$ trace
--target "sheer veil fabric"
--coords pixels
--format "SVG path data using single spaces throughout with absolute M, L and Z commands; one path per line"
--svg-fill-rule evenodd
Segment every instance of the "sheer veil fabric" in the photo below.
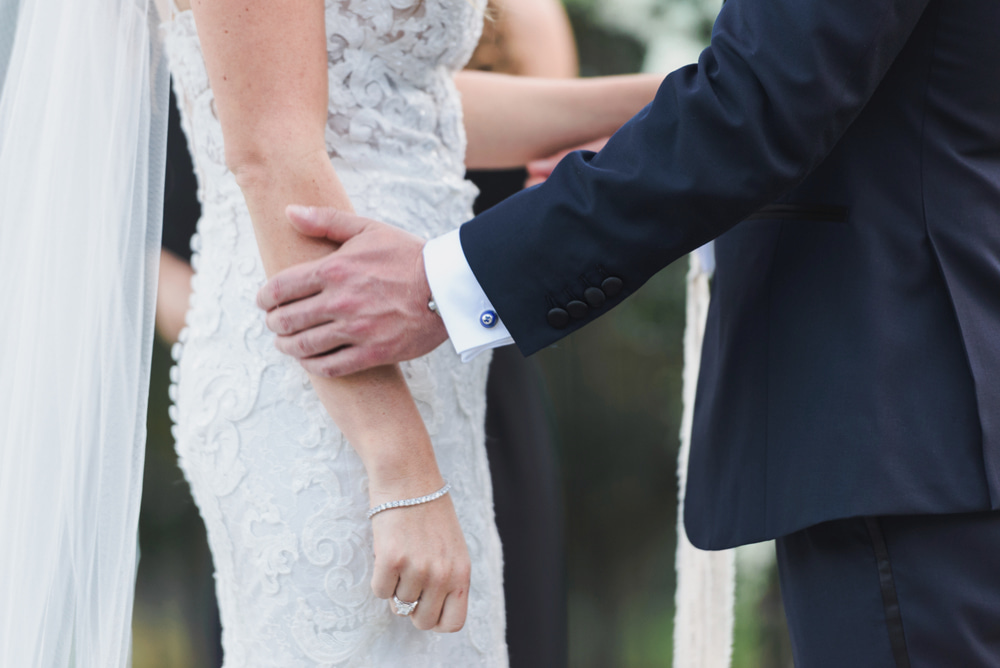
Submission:
M 149 0 L 0 0 L 0 83 L 0 402 L 0 662 L 0 666 L 121 667 L 129 665 L 138 514 L 141 485 L 164 165 L 168 73 L 157 42 L 156 13 Z

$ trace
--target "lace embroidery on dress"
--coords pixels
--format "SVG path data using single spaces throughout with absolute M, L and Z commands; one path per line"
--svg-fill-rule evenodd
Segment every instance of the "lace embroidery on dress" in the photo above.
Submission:
M 171 414 L 180 462 L 206 524 L 214 559 L 227 666 L 337 667 L 386 666 L 430 667 L 506 666 L 501 552 L 492 511 L 492 492 L 484 445 L 486 356 L 463 365 L 447 344 L 428 356 L 403 365 L 404 374 L 430 432 L 443 474 L 453 484 L 453 497 L 473 561 L 469 619 L 462 632 L 447 635 L 417 631 L 408 620 L 395 617 L 371 591 L 372 539 L 367 510 L 367 477 L 358 457 L 324 410 L 299 365 L 277 352 L 254 299 L 265 278 L 245 201 L 224 162 L 223 139 L 192 15 L 186 10 L 163 27 L 185 131 L 198 178 L 203 215 L 192 243 L 195 276 L 187 326 L 174 353 Z M 475 188 L 463 180 L 465 142 L 460 103 L 452 78 L 474 49 L 483 19 L 479 0 L 328 0 L 326 4 L 329 90 L 327 151 L 358 213 L 398 225 L 426 238 L 444 233 L 470 218 Z

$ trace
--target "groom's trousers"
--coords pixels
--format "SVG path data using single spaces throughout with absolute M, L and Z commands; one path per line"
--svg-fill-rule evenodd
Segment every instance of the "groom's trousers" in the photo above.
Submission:
M 782 593 L 797 668 L 992 668 L 1000 666 L 1000 512 L 923 516 L 889 516 L 838 520 L 815 525 L 776 540 Z

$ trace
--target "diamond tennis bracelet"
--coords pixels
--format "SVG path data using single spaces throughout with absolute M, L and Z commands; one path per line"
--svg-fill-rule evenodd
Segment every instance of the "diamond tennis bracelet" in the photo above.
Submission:
M 374 507 L 367 511 L 367 519 L 370 519 L 377 514 L 389 509 L 412 506 L 423 504 L 439 499 L 450 491 L 451 485 L 446 480 L 445 485 L 437 491 L 425 496 L 403 500 L 387 502 Z

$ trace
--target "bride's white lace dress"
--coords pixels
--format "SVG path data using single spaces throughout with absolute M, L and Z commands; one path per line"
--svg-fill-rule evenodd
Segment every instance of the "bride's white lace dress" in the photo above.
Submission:
M 367 510 L 367 477 L 361 462 L 322 407 L 298 363 L 276 351 L 254 297 L 265 278 L 246 205 L 231 173 L 225 168 L 222 135 L 191 12 L 181 12 L 163 28 L 184 125 L 199 180 L 203 213 L 193 245 L 196 274 L 187 327 L 176 350 L 171 391 L 178 455 L 206 524 L 214 560 L 227 666 L 447 667 L 506 666 L 501 551 L 493 517 L 491 485 L 484 445 L 486 358 L 463 365 L 447 343 L 429 356 L 402 366 L 432 438 L 442 472 L 449 481 L 473 563 L 469 618 L 459 634 L 420 632 L 371 593 L 373 542 Z M 330 96 L 326 138 L 329 155 L 358 213 L 401 226 L 427 238 L 449 230 L 470 217 L 475 189 L 463 180 L 465 139 L 452 73 L 464 64 L 476 44 L 483 18 L 480 0 L 326 0 Z

